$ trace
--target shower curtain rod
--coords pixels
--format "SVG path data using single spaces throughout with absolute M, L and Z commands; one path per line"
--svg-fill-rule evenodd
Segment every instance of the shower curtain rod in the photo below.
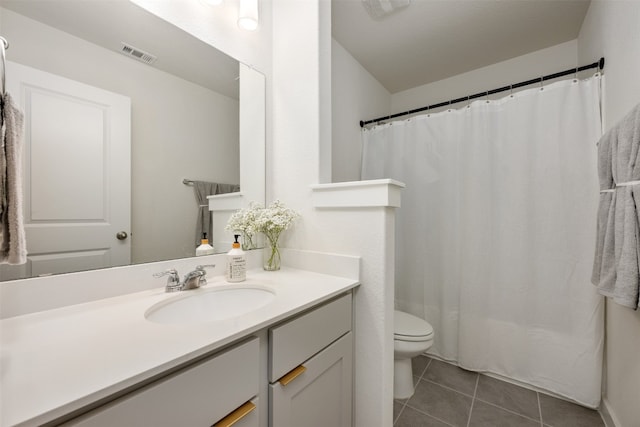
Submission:
M 605 61 L 604 57 L 598 61 L 591 64 L 582 66 L 551 74 L 518 83 L 487 91 L 427 106 L 370 120 L 364 121 L 360 121 L 360 128 L 372 123 L 379 123 L 379 122 L 416 113 L 446 106 L 461 102 L 470 100 L 506 91 L 536 83 L 540 83 L 544 81 L 549 80 L 568 75 L 575 74 L 582 71 L 594 68 L 598 68 L 599 70 L 603 70 Z

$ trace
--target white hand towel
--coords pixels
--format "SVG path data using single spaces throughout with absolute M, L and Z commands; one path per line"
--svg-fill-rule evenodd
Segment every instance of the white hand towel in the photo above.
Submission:
M 0 155 L 0 170 L 2 174 L 0 181 L 0 200 L 3 204 L 0 216 L 0 263 L 17 264 L 25 264 L 27 259 L 26 241 L 23 220 L 22 197 L 22 152 L 24 116 L 8 93 L 2 96 L 2 149 Z

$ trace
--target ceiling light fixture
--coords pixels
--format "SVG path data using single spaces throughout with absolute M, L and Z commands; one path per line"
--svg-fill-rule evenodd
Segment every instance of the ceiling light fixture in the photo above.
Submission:
M 258 0 L 240 0 L 239 5 L 238 26 L 242 29 L 250 31 L 253 31 L 257 29 L 259 24 Z

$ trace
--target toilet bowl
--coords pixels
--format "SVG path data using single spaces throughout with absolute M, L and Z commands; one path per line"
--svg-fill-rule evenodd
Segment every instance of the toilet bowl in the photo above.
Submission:
M 411 397 L 415 390 L 413 381 L 412 366 L 411 362 L 412 358 L 421 354 L 432 346 L 434 334 L 432 326 L 424 320 L 404 312 L 395 310 L 394 316 L 394 399 L 405 399 Z

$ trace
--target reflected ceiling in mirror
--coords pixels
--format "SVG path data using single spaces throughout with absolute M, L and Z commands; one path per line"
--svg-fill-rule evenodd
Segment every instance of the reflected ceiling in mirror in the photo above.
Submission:
M 232 98 L 238 99 L 238 61 L 176 27 L 129 1 L 117 0 L 49 0 L 45 1 L 1 0 L 0 6 L 114 52 L 121 52 L 124 44 L 130 45 L 150 54 L 157 59 L 150 64 L 155 68 Z M 19 44 L 20 39 L 11 41 Z M 10 58 L 12 53 L 6 52 Z
M 239 62 L 128 1 L 1 1 L 0 5 L 0 29 L 11 44 L 6 56 L 9 62 L 121 96 L 130 100 L 130 159 L 117 164 L 105 159 L 105 170 L 111 167 L 119 178 L 130 176 L 130 223 L 109 233 L 86 231 L 74 237 L 61 229 L 39 238 L 33 228 L 43 228 L 52 215 L 42 215 L 33 222 L 30 211 L 26 213 L 29 262 L 24 266 L 1 266 L 0 276 L 2 280 L 120 265 L 193 256 L 198 243 L 196 226 L 199 210 L 193 187 L 183 184 L 184 179 L 235 185 L 240 185 L 240 135 Z M 70 201 L 54 201 L 59 207 L 84 203 L 83 191 L 96 194 L 82 185 L 86 180 L 81 175 L 64 179 L 66 193 L 81 195 Z M 28 154 L 24 175 L 33 188 L 39 182 L 52 182 L 48 175 L 55 172 L 55 167 L 40 168 L 30 167 Z M 106 181 L 99 183 L 104 194 L 102 217 L 85 221 L 98 223 L 103 228 L 113 217 L 108 210 L 112 184 Z M 61 263 L 56 261 L 51 242 L 78 239 L 78 248 L 64 248 L 63 253 L 72 254 Z M 128 261 L 116 261 L 105 247 L 112 244 L 130 246 Z M 6 75 L 16 89 L 23 74 Z M 118 242 L 116 231 L 127 231 L 129 238 Z M 103 233 L 113 242 L 107 244 L 98 242 Z M 142 54 L 149 55 L 151 64 L 138 59 Z M 25 191 L 26 206 L 35 195 Z M 264 92 L 251 97 L 260 100 L 264 104 Z M 77 159 L 79 153 L 71 152 L 68 159 Z M 69 126 L 79 120 L 65 119 Z M 28 129 L 25 140 L 35 133 Z

